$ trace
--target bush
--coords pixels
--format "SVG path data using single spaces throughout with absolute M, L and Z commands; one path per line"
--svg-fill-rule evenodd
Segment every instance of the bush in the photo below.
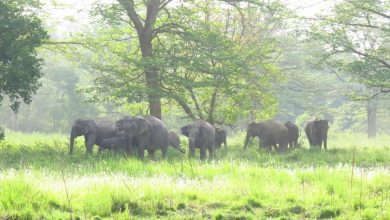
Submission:
M 3 141 L 5 137 L 5 133 L 3 129 L 2 128 L 1 126 L 0 129 L 0 142 L 2 139 Z

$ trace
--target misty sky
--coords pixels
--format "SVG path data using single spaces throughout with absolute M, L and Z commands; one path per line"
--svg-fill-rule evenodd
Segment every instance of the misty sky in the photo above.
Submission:
M 102 2 L 109 2 L 113 0 L 82 0 L 84 1 L 76 0 L 57 0 L 55 1 L 46 1 L 44 9 L 46 15 L 52 18 L 47 24 L 49 29 L 55 38 L 64 38 L 68 37 L 70 33 L 78 32 L 78 31 L 82 25 L 88 25 L 91 21 L 89 15 L 89 11 L 91 8 L 97 1 Z M 312 17 L 316 14 L 323 13 L 327 11 L 330 7 L 337 0 L 319 0 L 315 1 L 311 0 L 285 0 L 284 2 L 288 8 L 296 12 L 298 16 Z

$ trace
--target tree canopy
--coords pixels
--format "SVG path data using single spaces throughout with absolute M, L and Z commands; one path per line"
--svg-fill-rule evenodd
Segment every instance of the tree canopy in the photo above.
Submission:
M 77 59 L 83 58 L 90 67 L 95 81 L 94 85 L 85 90 L 94 94 L 96 99 L 104 99 L 117 102 L 147 102 L 150 89 L 158 90 L 159 96 L 163 98 L 163 103 L 175 103 L 190 119 L 204 119 L 214 123 L 233 124 L 238 118 L 250 115 L 264 118 L 276 113 L 276 101 L 272 94 L 272 83 L 282 78 L 280 72 L 272 59 L 279 53 L 277 45 L 272 32 L 275 27 L 282 24 L 280 17 L 287 10 L 280 4 L 273 3 L 260 8 L 249 4 L 240 9 L 238 5 L 232 6 L 226 3 L 215 1 L 186 1 L 178 4 L 162 13 L 156 22 L 155 34 L 152 42 L 153 50 L 153 57 L 143 57 L 139 42 L 135 37 L 139 35 L 138 31 L 128 27 L 129 23 L 123 21 L 124 16 L 120 5 L 115 4 L 99 5 L 95 11 L 99 18 L 106 22 L 104 27 L 93 28 L 94 36 L 84 34 L 80 40 L 92 53 L 81 52 Z M 158 72 L 159 88 L 151 87 L 146 83 L 145 68 L 150 70 L 151 66 Z M 227 10 L 220 10 L 221 4 L 226 6 Z M 263 23 L 258 25 L 257 20 L 267 20 Z M 241 18 L 241 22 L 233 21 Z M 263 33 L 257 37 L 256 33 Z
M 323 57 L 327 66 L 333 67 L 344 73 L 346 78 L 362 84 L 369 88 L 374 89 L 374 96 L 380 93 L 386 93 L 390 92 L 390 17 L 389 11 L 390 5 L 389 1 L 353 0 L 346 0 L 336 5 L 333 11 L 330 15 L 320 17 L 319 22 L 313 25 L 310 33 L 311 37 L 321 43 L 324 49 Z
M 18 1 L 10 0 L 4 0 L 0 2 L 0 92 L 0 103 L 4 98 L 4 96 L 8 96 L 11 102 L 11 107 L 16 113 L 21 102 L 30 103 L 32 96 L 40 86 L 39 80 L 41 76 L 40 72 L 42 60 L 37 57 L 37 48 L 48 38 L 48 34 L 42 26 L 42 23 L 33 8 L 37 6 L 35 2 Z

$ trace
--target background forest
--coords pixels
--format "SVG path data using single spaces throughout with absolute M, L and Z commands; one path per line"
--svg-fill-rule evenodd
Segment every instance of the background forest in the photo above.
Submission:
M 41 46 L 38 56 L 43 59 L 41 86 L 33 96 L 31 104 L 21 104 L 16 114 L 9 106 L 13 103 L 5 98 L 1 106 L 0 123 L 9 129 L 32 132 L 67 132 L 75 119 L 108 117 L 116 119 L 124 114 L 149 114 L 148 98 L 150 94 L 160 94 L 163 119 L 169 124 L 176 124 L 178 120 L 205 119 L 217 126 L 223 125 L 243 129 L 248 121 L 275 118 L 282 121 L 291 120 L 302 126 L 307 119 L 316 116 L 330 121 L 332 130 L 350 130 L 356 132 L 389 133 L 390 121 L 388 88 L 389 84 L 389 30 L 387 12 L 388 3 L 379 1 L 365 1 L 362 5 L 354 1 L 335 3 L 331 1 L 320 1 L 316 4 L 274 1 L 172 1 L 157 13 L 151 43 L 153 52 L 150 58 L 145 59 L 137 37 L 137 28 L 121 7 L 121 3 L 99 1 L 80 3 L 53 1 L 42 2 L 38 13 L 51 38 Z M 158 88 L 145 82 L 144 71 L 150 69 L 158 70 Z M 136 11 L 143 17 L 143 3 L 136 3 Z

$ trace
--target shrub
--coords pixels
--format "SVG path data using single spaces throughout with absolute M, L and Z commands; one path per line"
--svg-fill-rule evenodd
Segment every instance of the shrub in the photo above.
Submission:
M 1 126 L 0 129 L 0 142 L 2 139 L 3 141 L 5 137 L 5 133 L 3 129 L 2 128 Z

